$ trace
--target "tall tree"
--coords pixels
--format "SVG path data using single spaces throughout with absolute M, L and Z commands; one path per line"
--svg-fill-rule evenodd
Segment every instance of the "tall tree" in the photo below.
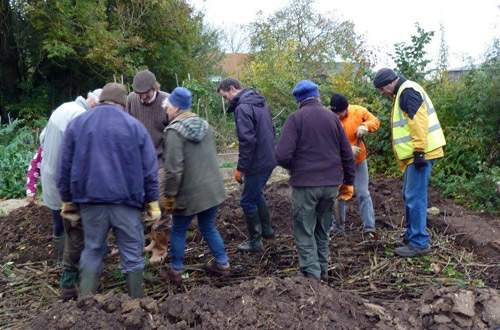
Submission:
M 277 11 L 266 19 L 259 13 L 256 20 L 250 24 L 250 36 L 251 48 L 254 56 L 251 61 L 252 75 L 249 80 L 265 94 L 272 94 L 271 108 L 278 112 L 284 109 L 290 110 L 294 108 L 291 92 L 295 84 L 302 79 L 324 80 L 326 76 L 338 70 L 338 61 L 344 61 L 369 65 L 367 54 L 362 38 L 355 33 L 353 22 L 339 20 L 331 13 L 321 14 L 313 10 L 313 1 L 307 0 L 291 0 L 287 6 Z M 289 112 L 282 112 L 285 117 Z
M 251 49 L 260 56 L 269 56 L 273 53 L 281 51 L 285 48 L 291 47 L 299 70 L 306 76 L 314 76 L 322 73 L 326 67 L 332 68 L 337 60 L 360 62 L 366 62 L 363 44 L 360 36 L 356 35 L 353 22 L 347 21 L 340 21 L 332 15 L 326 16 L 314 11 L 312 6 L 315 1 L 307 0 L 292 0 L 286 7 L 276 12 L 265 21 L 262 17 L 262 12 L 258 15 L 257 20 L 251 24 Z
M 189 74 L 195 77 L 209 77 L 221 56 L 217 32 L 205 26 L 202 15 L 194 13 L 186 0 L 157 0 L 153 1 L 133 0 L 10 0 L 1 0 L 3 4 L 10 5 L 15 18 L 13 38 L 20 58 L 13 67 L 20 71 L 16 82 L 20 97 L 19 102 L 9 105 L 12 111 L 24 117 L 48 112 L 60 103 L 70 100 L 110 81 L 114 75 L 123 75 L 125 83 L 130 83 L 136 72 L 147 67 L 153 71 L 166 90 L 170 90 Z M 5 74 L 7 57 L 2 57 L 2 78 Z M 1 98 L 14 94 L 5 90 Z
M 15 38 L 15 34 L 13 22 L 13 16 L 14 14 L 8 0 L 0 0 L 0 84 L 1 88 L 0 97 L 0 117 L 4 119 L 7 117 L 6 104 L 11 102 L 15 102 L 17 93 L 16 92 L 19 75 L 19 57 L 17 44 Z
M 448 46 L 446 42 L 445 35 L 445 30 L 443 24 L 440 24 L 440 45 L 437 64 L 437 78 L 441 81 L 443 77 L 443 73 L 447 72 L 448 66 Z

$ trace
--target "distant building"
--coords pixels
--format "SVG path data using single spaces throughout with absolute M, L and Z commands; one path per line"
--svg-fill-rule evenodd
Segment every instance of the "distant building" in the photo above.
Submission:
M 241 80 L 244 74 L 249 71 L 246 64 L 250 56 L 250 53 L 226 53 L 219 65 L 221 73 L 221 76 L 216 76 L 209 78 L 215 82 L 220 81 L 226 77 L 232 77 Z

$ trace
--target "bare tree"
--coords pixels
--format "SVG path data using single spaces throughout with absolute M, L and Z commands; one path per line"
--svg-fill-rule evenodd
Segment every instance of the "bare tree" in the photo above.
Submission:
M 223 50 L 228 53 L 241 53 L 248 52 L 249 48 L 249 38 L 246 25 L 227 25 L 222 28 L 220 33 Z

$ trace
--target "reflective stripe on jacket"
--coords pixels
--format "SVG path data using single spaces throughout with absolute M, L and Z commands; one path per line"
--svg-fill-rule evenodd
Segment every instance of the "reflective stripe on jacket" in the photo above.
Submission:
M 431 100 L 424 90 L 418 83 L 406 80 L 400 87 L 395 98 L 393 105 L 393 110 L 391 115 L 393 147 L 396 157 L 400 160 L 413 158 L 413 153 L 421 148 L 414 145 L 416 139 L 420 139 L 424 142 L 421 150 L 426 153 L 438 149 L 446 144 L 443 132 L 436 113 Z M 419 110 L 423 110 L 427 115 L 427 129 L 422 130 L 424 136 L 412 136 L 408 120 L 408 115 L 401 110 L 399 100 L 402 93 L 406 88 L 412 88 L 421 95 L 423 102 Z

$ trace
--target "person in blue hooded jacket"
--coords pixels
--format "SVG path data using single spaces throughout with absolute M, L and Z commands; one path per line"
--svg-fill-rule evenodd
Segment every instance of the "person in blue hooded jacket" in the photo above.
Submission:
M 264 97 L 249 88 L 243 88 L 240 82 L 233 78 L 227 78 L 222 80 L 216 91 L 229 103 L 228 113 L 234 112 L 239 145 L 238 165 L 235 174 L 235 180 L 243 185 L 243 189 L 240 204 L 242 208 L 249 233 L 249 241 L 238 245 L 238 250 L 243 251 L 259 250 L 263 245 L 261 238 L 272 239 L 275 235 L 270 223 L 269 211 L 262 191 L 276 165 L 275 152 L 275 129 L 270 110 Z

